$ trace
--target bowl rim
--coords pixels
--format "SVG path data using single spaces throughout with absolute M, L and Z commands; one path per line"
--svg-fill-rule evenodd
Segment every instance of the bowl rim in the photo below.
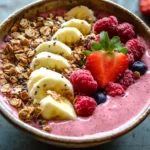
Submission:
M 123 127 L 126 129 L 121 130 L 119 130 L 115 133 L 113 133 L 108 136 L 103 137 L 97 136 L 96 136 L 93 138 L 88 138 L 89 135 L 83 137 L 79 137 L 75 138 L 76 137 L 68 137 L 67 135 L 66 139 L 64 136 L 60 136 L 52 135 L 48 133 L 42 131 L 26 123 L 25 123 L 12 115 L 9 111 L 3 107 L 3 105 L 0 99 L 0 110 L 4 117 L 5 117 L 13 124 L 24 131 L 29 133 L 33 135 L 39 139 L 43 138 L 45 140 L 49 142 L 55 143 L 59 143 L 60 142 L 66 144 L 66 143 L 71 144 L 84 144 L 97 143 L 97 144 L 101 142 L 109 141 L 118 137 L 128 132 L 134 128 L 142 122 L 150 113 L 150 105 L 144 107 L 142 111 L 137 115 L 139 115 L 136 120 L 133 118 L 134 120 L 129 126 Z M 105 0 L 101 0 L 104 1 L 106 3 L 108 3 L 115 6 L 116 7 L 123 9 L 125 13 L 132 14 L 132 16 L 136 18 L 146 29 L 148 31 L 150 31 L 149 27 L 137 16 L 133 14 L 133 13 L 122 6 L 119 5 L 111 1 Z M 14 15 L 21 13 L 23 9 L 28 8 L 29 8 L 32 6 L 39 4 L 42 4 L 47 1 L 45 0 L 38 0 L 40 1 L 36 1 L 25 6 L 13 13 L 3 21 L 0 25 L 0 26 L 2 25 Z M 52 0 L 48 1 L 51 2 L 51 1 Z

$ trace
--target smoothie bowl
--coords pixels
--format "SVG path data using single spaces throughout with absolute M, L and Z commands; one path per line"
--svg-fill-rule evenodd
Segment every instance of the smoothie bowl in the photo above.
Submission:
M 59 0 L 55 1 L 51 0 L 49 1 L 39 1 L 26 7 L 9 17 L 0 27 L 0 106 L 2 114 L 12 123 L 35 137 L 35 138 L 47 143 L 69 147 L 85 147 L 97 145 L 108 142 L 131 130 L 146 118 L 150 112 L 150 91 L 149 87 L 150 83 L 150 51 L 149 46 L 150 40 L 150 35 L 149 28 L 137 17 L 125 9 L 111 2 L 102 0 L 102 1 L 79 0 L 73 1 L 68 0 L 62 1 Z

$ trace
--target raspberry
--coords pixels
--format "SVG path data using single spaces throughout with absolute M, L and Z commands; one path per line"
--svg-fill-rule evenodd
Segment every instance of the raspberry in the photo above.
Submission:
M 95 41 L 96 42 L 100 42 L 100 35 L 98 35 L 100 34 L 96 35 L 95 39 L 91 41 L 89 41 L 88 45 L 87 43 L 87 47 L 90 51 L 91 47 L 91 43 Z
M 95 109 L 97 105 L 95 100 L 93 98 L 86 96 L 78 96 L 75 100 L 74 107 L 77 114 L 77 115 L 82 116 L 88 116 L 92 115 L 92 114 Z
M 108 32 L 109 36 L 111 37 L 115 35 L 116 35 L 116 28 L 118 24 L 118 21 L 116 17 L 115 16 L 111 16 L 109 17 L 105 17 L 101 19 L 97 20 L 94 26 L 94 31 L 99 34 L 100 32 L 104 31 Z
M 135 34 L 133 25 L 132 25 L 128 23 L 121 23 L 123 24 L 119 24 L 116 29 L 118 34 L 118 35 L 123 43 L 127 42 L 126 41 L 131 39 L 135 37 Z
M 132 65 L 134 62 L 134 58 L 133 54 L 128 54 L 127 52 L 127 55 L 126 55 L 129 61 L 129 65 Z
M 92 95 L 93 94 L 97 91 L 98 85 L 96 81 L 94 79 L 90 72 L 91 71 L 81 69 L 79 70 L 78 70 L 72 73 L 70 77 L 70 80 L 74 87 L 78 92 L 83 93 L 88 95 Z
M 131 85 L 133 82 L 134 84 L 134 75 L 132 71 L 128 69 L 127 69 L 124 74 L 122 78 L 119 82 L 120 84 L 126 86 L 127 87 Z
M 107 94 L 114 97 L 115 96 L 123 96 L 125 93 L 124 85 L 123 87 L 121 84 L 112 82 L 109 82 L 106 88 L 107 89 L 105 89 Z
M 128 54 L 132 54 L 133 55 L 135 60 L 140 60 L 140 59 L 144 53 L 145 52 L 145 48 L 143 47 L 138 39 L 132 39 L 128 41 L 127 41 L 125 45 L 126 48 L 127 46 L 128 50 Z
M 99 42 L 100 42 L 100 34 L 96 35 L 96 36 L 94 41 Z

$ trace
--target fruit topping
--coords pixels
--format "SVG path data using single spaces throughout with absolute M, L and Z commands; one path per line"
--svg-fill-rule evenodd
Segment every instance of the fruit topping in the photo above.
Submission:
M 105 87 L 108 83 L 112 81 L 116 81 L 116 80 L 119 75 L 124 73 L 124 72 L 128 67 L 128 60 L 126 55 L 125 55 L 127 52 L 127 48 L 123 48 L 121 43 L 119 37 L 116 36 L 114 37 L 110 40 L 108 36 L 107 32 L 101 32 L 100 35 L 101 42 L 100 43 L 96 42 L 93 42 L 92 45 L 92 52 L 90 51 L 85 51 L 86 53 L 84 54 L 88 55 L 86 62 L 86 68 L 91 71 L 91 73 L 96 81 L 97 81 L 99 88 L 105 88 Z
M 59 73 L 43 68 L 41 68 L 32 72 L 29 78 L 28 85 L 29 96 L 35 101 L 33 102 L 39 103 L 42 99 L 46 97 L 50 91 L 54 91 L 59 94 L 65 97 L 71 101 L 74 99 L 74 94 L 73 87 L 70 81 L 64 77 Z
M 72 73 L 70 77 L 70 80 L 74 87 L 76 91 L 89 95 L 93 94 L 97 91 L 97 87 L 98 87 L 97 83 L 94 79 L 90 72 L 91 71 L 85 70 L 81 70 L 83 69 L 79 70 L 78 70 Z
M 85 6 L 81 5 L 79 6 L 77 6 L 73 8 L 68 12 L 65 14 L 68 16 L 70 16 L 74 18 L 86 20 L 89 22 L 94 22 L 96 19 L 94 15 L 94 12 L 92 10 Z
M 132 71 L 128 69 L 127 69 L 123 75 L 122 79 L 118 82 L 122 85 L 123 85 L 127 87 L 134 83 L 134 75 Z
M 127 56 L 129 63 L 129 65 L 132 65 L 134 62 L 134 57 L 132 53 L 130 55 L 129 53 L 125 56 Z
M 106 100 L 106 95 L 105 94 L 101 92 L 98 92 L 94 94 L 93 97 L 97 103 L 98 105 L 105 102 Z
M 100 35 L 98 35 L 100 34 L 96 35 L 95 39 L 93 41 L 89 41 L 88 45 L 87 43 L 87 47 L 90 51 L 91 47 L 92 42 L 96 41 L 94 42 L 100 42 Z
M 61 70 L 67 68 L 71 67 L 70 66 L 70 65 L 67 60 L 68 59 L 66 59 L 63 57 L 59 55 L 51 53 L 52 52 L 40 52 L 42 53 L 37 54 L 32 61 L 30 65 L 30 68 L 33 70 L 39 69 L 39 68 L 43 67 L 51 69 Z
M 86 116 L 84 117 L 92 115 L 97 105 L 95 100 L 93 98 L 86 96 L 78 96 L 75 100 L 74 107 L 76 112 L 78 116 Z
M 128 41 L 127 41 L 125 45 L 126 48 L 127 46 L 128 50 L 128 54 L 130 54 L 134 56 L 134 60 L 140 60 L 140 59 L 144 53 L 145 51 L 145 49 L 142 45 L 138 39 L 132 39 Z
M 125 91 L 124 87 L 120 84 L 119 83 L 109 82 L 106 88 L 107 89 L 105 89 L 107 94 L 114 97 L 115 96 L 124 96 L 125 92 Z
M 131 68 L 134 73 L 136 71 L 140 73 L 140 75 L 146 74 L 144 73 L 147 71 L 147 67 L 145 63 L 140 61 L 136 61 L 132 66 Z
M 68 27 L 64 28 L 61 28 L 55 32 L 55 33 L 52 38 L 52 40 L 57 40 L 63 42 L 61 43 L 65 43 L 72 44 L 78 42 L 80 40 L 84 39 L 84 37 L 80 31 L 76 28 L 72 27 Z
M 41 108 L 41 114 L 43 118 L 47 120 L 51 119 L 62 120 L 75 120 L 76 118 L 76 114 L 73 107 L 71 103 L 68 99 L 65 98 L 60 95 L 59 96 L 57 99 L 55 95 L 54 97 L 49 95 L 50 96 L 48 96 L 41 100 L 40 104 Z
M 116 35 L 116 28 L 118 24 L 118 21 L 116 17 L 115 16 L 111 16 L 109 17 L 105 17 L 101 19 L 97 20 L 94 26 L 94 31 L 98 34 L 103 31 L 109 32 L 108 33 L 110 37 L 111 37 L 115 35 Z
M 44 42 L 39 45 L 35 50 L 36 54 L 38 54 L 42 52 L 49 52 L 60 55 L 68 59 L 68 58 L 71 59 L 72 57 L 72 51 L 70 47 L 59 41 L 47 41 L 49 42 Z
M 130 24 L 125 22 L 126 23 L 119 24 L 116 29 L 117 31 L 117 33 L 123 43 L 124 43 L 129 40 L 135 37 L 135 34 L 133 25 Z
M 96 42 L 100 42 L 100 35 L 98 35 L 100 34 L 96 35 L 95 40 Z
M 146 15 L 150 15 L 150 0 L 140 0 L 140 10 L 142 14 Z
M 91 30 L 91 23 L 90 25 L 87 21 L 78 19 L 72 19 L 68 21 L 61 24 L 61 27 L 74 27 L 78 29 L 83 35 L 87 35 Z

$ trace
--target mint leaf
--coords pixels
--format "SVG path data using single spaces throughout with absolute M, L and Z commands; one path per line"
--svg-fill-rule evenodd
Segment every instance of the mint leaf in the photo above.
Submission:
M 85 56 L 89 56 L 91 53 L 92 52 L 88 50 L 84 50 L 86 51 L 83 51 L 83 53 Z
M 100 43 L 96 42 L 92 42 L 91 46 L 92 50 L 92 51 L 101 50 L 102 49 L 102 45 Z
M 123 46 L 123 45 L 120 40 L 120 37 L 116 36 L 114 36 L 111 40 L 110 44 L 110 48 L 114 50 L 120 50 Z
M 91 47 L 92 51 L 102 50 L 110 52 L 117 51 L 122 53 L 125 54 L 128 52 L 128 49 L 124 47 L 123 48 L 123 43 L 121 43 L 120 37 L 116 36 L 115 36 L 110 40 L 107 32 L 104 31 L 100 33 L 100 43 L 98 42 L 92 42 Z M 91 52 L 85 52 L 85 54 L 87 57 L 90 53 Z
M 110 44 L 110 40 L 108 34 L 108 33 L 103 31 L 103 32 L 100 33 L 100 42 L 102 46 L 103 49 L 105 50 L 109 50 Z
M 125 48 L 120 49 L 120 52 L 124 54 L 127 54 L 128 50 L 128 49 L 124 47 Z

